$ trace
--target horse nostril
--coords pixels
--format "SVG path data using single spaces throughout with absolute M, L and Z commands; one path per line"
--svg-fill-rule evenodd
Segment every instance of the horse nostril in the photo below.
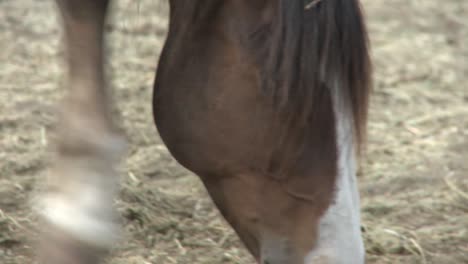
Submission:
M 268 260 L 264 260 L 266 261 L 263 261 L 263 264 L 270 264 Z

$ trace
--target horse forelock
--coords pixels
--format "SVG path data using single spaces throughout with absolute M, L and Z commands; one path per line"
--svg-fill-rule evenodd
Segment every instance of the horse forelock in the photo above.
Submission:
M 279 111 L 295 121 L 290 123 L 300 127 L 305 127 L 314 122 L 315 116 L 326 107 L 332 110 L 332 102 L 327 99 L 336 93 L 341 97 L 339 103 L 345 104 L 347 110 L 352 113 L 355 141 L 359 148 L 364 143 L 367 119 L 368 98 L 371 85 L 371 65 L 369 55 L 367 32 L 365 27 L 363 14 L 358 0 L 327 0 L 317 1 L 305 0 L 299 1 L 277 0 L 276 13 L 269 28 L 269 35 L 263 56 L 259 59 L 263 64 L 261 73 L 264 91 L 270 95 Z

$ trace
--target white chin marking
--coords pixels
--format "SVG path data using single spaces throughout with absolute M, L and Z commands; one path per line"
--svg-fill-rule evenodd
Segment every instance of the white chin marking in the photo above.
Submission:
M 109 203 L 109 208 L 106 208 L 102 211 L 98 211 L 94 208 L 86 207 L 90 203 L 89 196 L 87 200 L 76 201 L 58 196 L 49 196 L 42 200 L 40 212 L 44 219 L 50 223 L 54 227 L 68 234 L 72 237 L 87 244 L 101 248 L 109 248 L 119 237 L 119 225 L 114 222 L 112 217 L 114 216 Z M 94 200 L 96 204 L 102 203 L 102 201 Z
M 346 105 L 340 101 L 343 100 L 339 94 L 339 89 L 336 89 L 333 94 L 337 136 L 338 158 L 338 172 L 336 184 L 335 203 L 330 206 L 320 221 L 318 232 L 319 234 L 317 246 L 313 251 L 309 252 L 305 259 L 306 264 L 324 263 L 325 264 L 363 264 L 365 261 L 365 253 L 360 224 L 360 203 L 356 175 L 352 116 Z

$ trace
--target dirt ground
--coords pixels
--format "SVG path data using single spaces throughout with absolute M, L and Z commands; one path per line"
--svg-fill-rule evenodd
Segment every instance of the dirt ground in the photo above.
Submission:
M 365 236 L 368 263 L 421 263 L 454 264 L 468 263 L 468 14 L 468 1 L 452 0 L 365 0 L 364 4 L 368 19 L 375 70 L 375 87 L 370 112 L 368 151 L 360 170 L 360 185 Z M 131 142 L 131 147 L 123 169 L 122 189 L 116 205 L 124 220 L 125 236 L 110 258 L 108 263 L 253 263 L 231 230 L 219 216 L 197 178 L 179 166 L 170 156 L 159 138 L 152 122 L 151 109 L 151 91 L 157 59 L 165 36 L 168 9 L 165 1 L 147 0 L 117 0 L 113 8 L 113 15 L 108 27 L 111 51 L 110 72 L 125 130 Z M 63 93 L 60 82 L 63 70 L 61 62 L 63 52 L 59 44 L 60 32 L 52 0 L 0 0 L 0 263 L 31 263 L 30 241 L 35 237 L 35 216 L 29 208 L 46 174 L 49 151 L 46 147 L 49 133 L 55 121 L 54 106 Z

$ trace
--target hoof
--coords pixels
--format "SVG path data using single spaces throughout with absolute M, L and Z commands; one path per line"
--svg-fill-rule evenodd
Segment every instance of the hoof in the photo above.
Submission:
M 42 264 L 98 264 L 108 253 L 108 248 L 96 247 L 96 246 L 75 238 L 65 232 L 51 226 L 49 226 L 44 230 L 43 230 L 39 241 L 38 250 L 38 261 Z

